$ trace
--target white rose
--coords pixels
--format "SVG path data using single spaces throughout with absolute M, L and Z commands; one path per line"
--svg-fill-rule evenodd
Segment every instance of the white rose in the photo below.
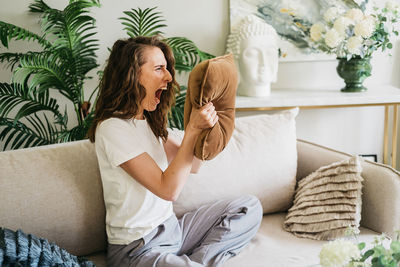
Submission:
M 358 259 L 361 257 L 360 252 L 357 246 L 350 241 L 338 239 L 339 240 L 332 241 L 324 244 L 319 255 L 321 267 L 338 267 L 345 266 L 352 259 Z
M 330 48 L 334 48 L 337 47 L 342 40 L 342 38 L 338 32 L 335 29 L 331 29 L 326 33 L 325 38 L 325 42 Z
M 325 28 L 323 24 L 319 22 L 314 24 L 313 24 L 311 28 L 310 29 L 310 35 L 312 40 L 317 42 L 317 41 L 321 40 L 322 36 L 322 34 L 325 30 Z
M 354 22 L 358 22 L 362 20 L 364 18 L 364 14 L 363 13 L 360 9 L 355 8 L 351 8 L 353 9 L 350 9 L 346 12 L 345 17 L 346 17 L 354 21 Z
M 361 51 L 361 48 L 363 40 L 360 36 L 353 36 L 349 38 L 347 42 L 347 50 L 351 53 L 356 55 L 360 55 Z
M 365 15 L 364 18 L 364 20 L 368 21 L 372 24 L 375 25 L 376 21 L 376 18 L 374 16 L 370 15 Z
M 355 35 L 364 37 L 365 38 L 369 38 L 373 33 L 375 29 L 375 24 L 369 19 L 363 19 L 363 20 L 356 24 L 354 28 L 354 31 Z
M 336 7 L 331 7 L 324 13 L 323 17 L 325 21 L 330 22 L 336 19 L 338 16 L 340 12 L 340 10 Z
M 337 18 L 334 23 L 333 27 L 337 32 L 343 36 L 346 34 L 346 29 L 349 28 L 347 27 L 353 23 L 354 22 L 350 19 L 342 16 L 342 17 Z
M 390 11 L 395 11 L 399 9 L 400 9 L 399 7 L 400 7 L 398 3 L 397 2 L 392 0 L 388 0 L 385 5 L 386 8 Z

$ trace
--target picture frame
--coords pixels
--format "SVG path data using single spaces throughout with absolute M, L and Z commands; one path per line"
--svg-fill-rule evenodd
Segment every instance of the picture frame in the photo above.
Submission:
M 377 158 L 377 154 L 361 154 L 358 156 L 360 156 L 364 159 L 374 162 L 378 162 Z
M 315 23 L 323 19 L 323 12 L 333 5 L 344 10 L 352 8 L 359 8 L 365 1 L 356 2 L 352 0 L 230 0 L 229 4 L 230 14 L 230 30 L 232 31 L 237 28 L 243 18 L 251 14 L 255 15 L 274 27 L 279 37 L 278 43 L 280 51 L 280 62 L 328 60 L 336 60 L 335 55 L 330 55 L 318 52 L 310 47 L 309 28 Z

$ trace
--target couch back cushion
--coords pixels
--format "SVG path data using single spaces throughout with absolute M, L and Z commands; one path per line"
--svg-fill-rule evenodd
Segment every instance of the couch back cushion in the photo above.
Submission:
M 220 199 L 247 194 L 252 194 L 258 197 L 261 201 L 264 213 L 270 213 L 280 211 L 285 211 L 291 206 L 296 182 L 297 160 L 295 118 L 299 109 L 294 109 L 272 114 L 266 114 L 237 118 L 231 140 L 223 151 L 211 161 L 204 161 L 199 173 L 190 175 L 185 186 L 178 199 L 174 204 L 174 210 L 179 217 L 185 212 L 192 210 L 203 204 L 211 203 Z M 184 134 L 176 130 L 171 133 L 181 138 Z
M 0 152 L 0 226 L 15 230 L 20 229 L 26 233 L 30 233 L 55 243 L 69 252 L 76 255 L 85 255 L 95 252 L 105 250 L 106 246 L 105 219 L 105 210 L 102 192 L 101 180 L 93 144 L 87 140 L 11 151 Z

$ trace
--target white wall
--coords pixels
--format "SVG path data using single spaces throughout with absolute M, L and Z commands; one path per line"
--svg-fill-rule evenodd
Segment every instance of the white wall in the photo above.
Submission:
M 118 18 L 123 16 L 123 11 L 139 7 L 143 8 L 157 6 L 166 19 L 165 35 L 169 37 L 176 36 L 183 36 L 192 40 L 203 50 L 216 55 L 223 55 L 225 48 L 225 41 L 229 31 L 229 0 L 188 0 L 184 1 L 180 0 L 157 1 L 153 0 L 142 1 L 136 0 L 102 0 L 102 7 L 93 9 L 94 15 L 97 19 L 98 33 L 97 37 L 100 41 L 101 46 L 98 52 L 99 62 L 103 67 L 108 54 L 107 48 L 111 47 L 116 38 L 127 37 Z M 382 157 L 383 131 L 383 108 L 377 107 L 369 107 L 367 108 L 353 108 L 306 110 L 301 111 L 297 119 L 298 137 L 304 139 L 315 142 L 354 154 L 378 154 L 380 161 Z M 336 86 L 339 90 L 344 84 L 336 73 L 337 61 L 314 61 L 312 62 L 290 62 L 280 63 L 277 83 L 272 86 L 276 91 L 280 88 L 305 88 L 322 89 L 327 86 Z M 398 63 L 400 56 L 400 49 L 398 43 L 392 51 L 393 58 L 377 53 L 372 60 L 373 68 L 373 75 L 365 81 L 365 85 L 370 88 L 389 83 L 400 87 L 400 67 Z M 35 15 L 29 15 L 27 11 L 28 0 L 0 0 L 0 19 L 12 23 L 28 28 L 36 32 L 40 31 Z M 0 81 L 10 81 L 10 71 L 0 69 Z M 53 0 L 46 2 L 59 8 L 63 8 L 67 1 Z M 10 44 L 14 51 L 21 49 L 26 49 L 26 43 L 18 44 L 14 42 Z M 96 85 L 98 81 L 95 79 L 87 83 L 87 91 L 90 92 Z M 180 82 L 185 83 L 186 77 L 181 77 Z M 92 75 L 96 77 L 95 71 Z M 251 114 L 247 113 L 239 116 Z

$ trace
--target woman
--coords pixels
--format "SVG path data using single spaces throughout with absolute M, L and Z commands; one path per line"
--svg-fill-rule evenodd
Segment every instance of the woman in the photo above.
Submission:
M 167 114 L 174 100 L 174 90 L 179 88 L 174 76 L 174 58 L 170 48 L 157 37 L 138 37 L 118 41 L 114 44 L 100 85 L 100 92 L 96 107 L 96 116 L 88 137 L 95 143 L 103 187 L 104 199 L 106 207 L 106 226 L 108 241 L 107 266 L 217 266 L 243 248 L 255 234 L 260 223 L 262 212 L 258 199 L 252 196 L 243 197 L 231 200 L 221 201 L 186 214 L 178 220 L 173 212 L 172 201 L 177 199 L 191 171 L 198 169 L 200 161 L 193 156 L 194 146 L 198 135 L 204 129 L 213 127 L 219 119 L 212 102 L 197 110 L 193 110 L 181 144 L 168 137 L 167 126 Z

